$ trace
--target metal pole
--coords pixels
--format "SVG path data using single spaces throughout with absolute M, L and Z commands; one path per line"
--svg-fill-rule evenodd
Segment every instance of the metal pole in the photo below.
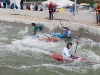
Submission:
M 76 5 L 77 1 L 75 0 L 74 1 L 75 4 L 74 5 L 75 10 L 74 11 L 74 15 L 76 15 Z

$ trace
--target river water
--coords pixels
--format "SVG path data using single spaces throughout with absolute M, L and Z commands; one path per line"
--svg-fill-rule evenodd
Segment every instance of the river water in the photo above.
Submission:
M 97 43 L 92 40 L 88 38 L 80 38 L 80 42 L 77 49 L 77 56 L 79 56 L 87 58 L 87 59 L 93 61 L 91 62 L 60 62 L 53 59 L 46 55 L 44 54 L 51 53 L 60 53 L 61 55 L 62 50 L 65 46 L 67 42 L 62 40 L 56 43 L 52 42 L 50 42 L 40 41 L 32 38 L 33 31 L 32 33 L 33 28 L 30 24 L 30 26 L 26 25 L 22 25 L 6 24 L 0 23 L 0 75 L 99 75 L 100 73 L 100 43 Z M 76 39 L 73 39 L 72 42 L 74 43 L 72 48 L 72 52 L 74 52 L 76 44 L 75 46 L 75 43 Z

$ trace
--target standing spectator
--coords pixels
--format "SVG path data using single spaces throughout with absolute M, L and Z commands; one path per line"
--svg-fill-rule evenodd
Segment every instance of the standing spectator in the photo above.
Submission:
M 33 2 L 30 6 L 30 10 L 34 11 L 35 10 L 35 6 Z
M 1 7 L 1 0 L 0 1 L 0 9 Z
M 30 8 L 30 10 L 33 10 L 33 7 L 31 3 Z
M 36 2 L 35 7 L 35 11 L 38 11 L 38 4 Z
M 10 0 L 7 0 L 7 8 L 10 8 Z
M 7 0 L 2 0 L 3 4 L 3 8 L 6 8 L 6 4 Z
M 97 23 L 100 22 L 100 3 L 98 1 L 96 11 L 96 21 Z
M 38 4 L 38 9 L 39 11 L 43 11 L 43 7 L 41 3 L 39 6 Z
M 73 3 L 70 9 L 70 12 L 73 12 L 73 15 L 75 15 L 75 5 Z
M 49 6 L 48 4 L 49 14 L 49 18 L 50 20 L 53 19 L 53 18 L 54 6 L 52 2 L 50 2 Z
M 20 3 L 20 8 L 23 9 L 23 4 L 24 0 L 21 0 Z
M 26 9 L 30 10 L 30 4 L 29 2 L 26 6 Z

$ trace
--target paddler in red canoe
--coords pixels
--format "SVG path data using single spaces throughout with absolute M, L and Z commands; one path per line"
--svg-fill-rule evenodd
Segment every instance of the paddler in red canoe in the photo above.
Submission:
M 62 52 L 62 56 L 64 61 L 74 59 L 79 57 L 76 57 L 76 51 L 73 55 L 71 52 L 72 43 L 70 42 L 68 42 L 65 48 L 64 48 Z M 79 42 L 78 40 L 77 42 Z
M 35 31 L 33 37 L 33 39 L 36 39 L 48 42 L 57 42 L 61 40 L 61 39 L 54 37 L 50 38 L 50 37 L 47 38 L 39 37 L 39 35 L 38 31 Z

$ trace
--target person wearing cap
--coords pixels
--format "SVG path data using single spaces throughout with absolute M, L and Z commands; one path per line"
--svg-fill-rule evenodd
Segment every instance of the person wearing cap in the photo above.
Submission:
M 76 57 L 76 53 L 72 54 L 71 51 L 72 43 L 70 42 L 68 42 L 66 46 L 63 50 L 62 52 L 62 56 L 64 60 L 72 59 Z
M 67 27 L 62 27 L 66 30 L 65 31 L 63 35 L 64 37 L 68 37 L 71 38 L 71 32 L 69 28 Z
M 42 31 L 44 25 L 42 24 L 37 24 L 37 25 L 34 23 L 32 23 L 33 28 L 33 32 L 40 31 Z

